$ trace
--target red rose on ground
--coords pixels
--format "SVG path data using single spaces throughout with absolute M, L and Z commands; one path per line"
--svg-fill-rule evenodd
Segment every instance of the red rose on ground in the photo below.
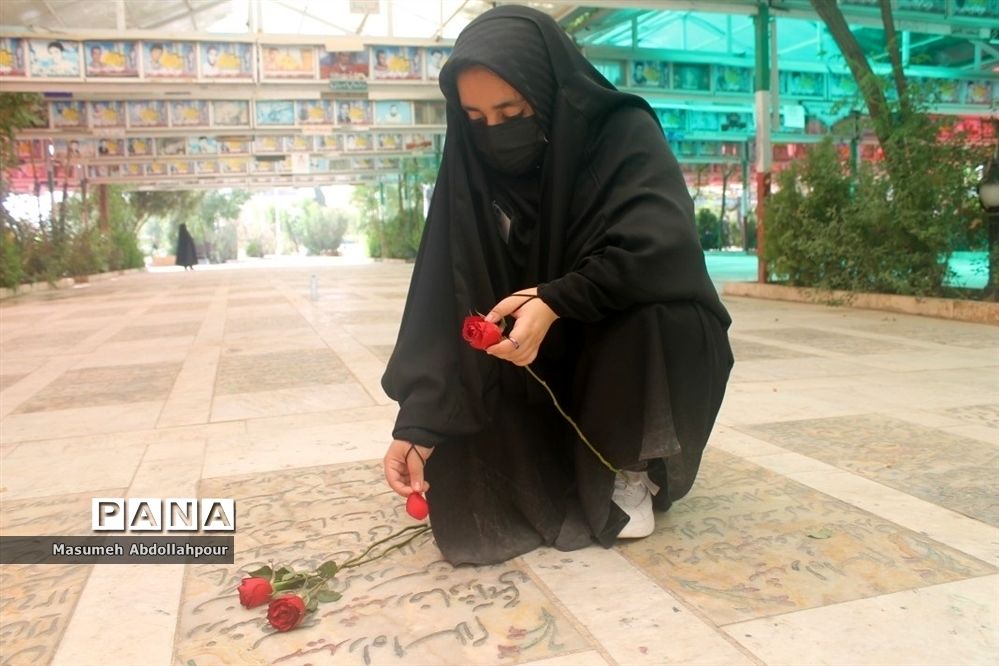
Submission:
M 407 499 L 406 506 L 407 513 L 416 520 L 423 520 L 428 516 L 429 508 L 427 501 L 420 493 L 411 493 Z
M 264 578 L 256 577 L 249 577 L 243 579 L 241 583 L 238 587 L 238 591 L 240 602 L 245 608 L 253 608 L 267 602 L 272 596 L 273 590 L 269 580 Z
M 271 601 L 269 605 L 267 617 L 269 624 L 279 631 L 283 632 L 291 630 L 300 624 L 304 617 L 306 612 L 304 601 L 298 595 L 291 594 L 279 597 Z
M 463 338 L 474 348 L 478 350 L 484 350 L 500 342 L 502 338 L 502 331 L 496 324 L 485 320 L 483 316 L 477 315 L 466 317 L 463 324 L 462 331 Z

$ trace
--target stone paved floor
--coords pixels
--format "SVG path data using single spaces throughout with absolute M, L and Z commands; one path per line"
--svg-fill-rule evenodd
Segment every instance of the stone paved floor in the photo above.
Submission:
M 369 569 L 338 581 L 343 601 L 323 605 L 303 628 L 283 635 L 266 631 L 263 612 L 243 610 L 233 592 L 241 571 L 268 560 L 310 565 L 357 550 L 406 522 L 401 502 L 384 487 L 378 466 L 396 411 L 378 383 L 393 342 L 408 283 L 408 265 L 378 264 L 291 268 L 263 267 L 140 274 L 66 291 L 24 297 L 0 304 L 0 528 L 3 534 L 87 534 L 91 497 L 234 497 L 238 506 L 237 565 L 4 566 L 0 604 L 0 663 L 111 664 L 547 664 L 997 664 L 999 653 L 999 328 L 875 312 L 729 298 L 737 366 L 698 481 L 689 496 L 659 518 L 654 536 L 607 550 L 596 547 L 571 553 L 541 550 L 498 566 L 451 568 L 428 537 Z M 307 299 L 309 273 L 319 277 L 320 299 Z

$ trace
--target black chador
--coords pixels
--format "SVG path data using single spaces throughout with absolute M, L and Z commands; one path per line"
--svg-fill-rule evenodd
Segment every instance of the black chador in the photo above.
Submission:
M 454 564 L 502 561 L 544 544 L 569 550 L 595 542 L 611 546 L 628 517 L 611 501 L 614 476 L 584 445 L 526 370 L 472 349 L 461 338 L 461 321 L 472 311 L 484 312 L 516 290 L 537 286 L 540 297 L 558 316 L 531 367 L 548 382 L 588 438 L 616 468 L 644 468 L 661 488 L 653 503 L 661 511 L 689 491 L 719 408 L 733 361 L 726 331 L 731 321 L 708 277 L 693 218 L 693 206 L 680 169 L 647 102 L 617 90 L 584 59 L 567 35 L 546 15 L 525 7 L 503 6 L 481 15 L 462 32 L 439 79 L 447 101 L 447 133 L 443 156 L 396 346 L 382 381 L 385 391 L 401 405 L 393 437 L 435 448 L 426 466 L 433 531 L 443 555 Z M 531 104 L 546 145 L 537 166 L 522 177 L 505 176 L 489 167 L 475 147 L 472 126 L 458 101 L 457 73 L 472 65 L 484 66 L 513 86 Z

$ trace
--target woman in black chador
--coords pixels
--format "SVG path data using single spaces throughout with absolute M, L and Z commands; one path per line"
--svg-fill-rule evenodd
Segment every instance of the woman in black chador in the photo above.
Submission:
M 544 544 L 567 550 L 652 533 L 652 507 L 664 511 L 691 488 L 723 395 L 733 361 L 726 332 L 731 321 L 707 275 L 684 179 L 651 108 L 642 98 L 619 92 L 589 64 L 551 17 L 524 7 L 504 6 L 484 13 L 463 31 L 439 77 L 447 102 L 447 133 L 443 158 L 396 345 L 382 384 L 401 407 L 384 464 L 388 484 L 401 495 L 426 489 L 434 535 L 443 555 L 453 564 L 499 562 Z M 471 348 L 461 337 L 462 319 L 477 310 L 495 322 L 505 316 L 507 337 L 484 352 Z M 604 467 L 556 410 L 547 394 L 522 366 L 528 365 L 550 385 L 588 439 L 621 474 Z
M 181 223 L 179 227 L 176 255 L 176 265 L 184 266 L 186 270 L 193 270 L 193 266 L 198 262 L 194 241 L 185 224 Z

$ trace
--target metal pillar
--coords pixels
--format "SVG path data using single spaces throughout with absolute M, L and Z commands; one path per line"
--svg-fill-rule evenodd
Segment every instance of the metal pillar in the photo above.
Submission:
M 765 202 L 770 193 L 772 164 L 771 121 L 770 23 L 769 8 L 766 2 L 760 2 L 755 18 L 756 54 L 755 82 L 756 138 L 757 243 L 758 269 L 757 281 L 761 283 L 767 282 L 767 266 L 764 258 L 765 236 Z

